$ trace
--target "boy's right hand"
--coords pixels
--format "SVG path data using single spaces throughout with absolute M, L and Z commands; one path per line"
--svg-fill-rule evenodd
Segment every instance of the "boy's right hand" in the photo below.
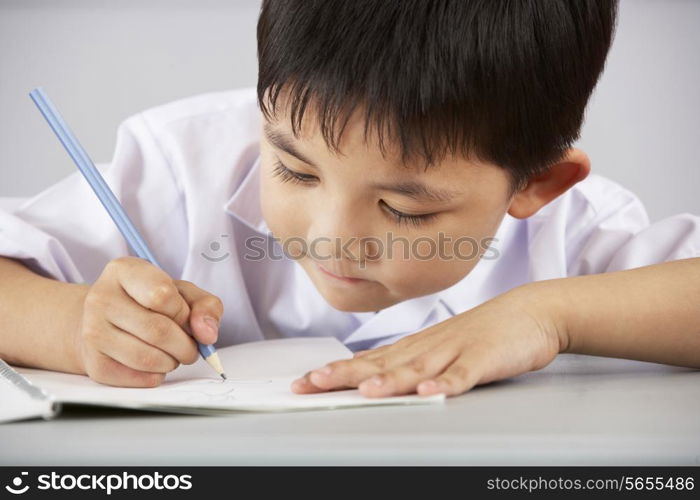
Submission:
M 89 289 L 84 300 L 81 322 L 76 337 L 76 351 L 84 373 L 98 382 L 110 385 L 130 387 L 154 387 L 160 385 L 168 372 L 182 364 L 193 364 L 200 355 L 195 340 L 205 344 L 214 344 L 218 335 L 218 326 L 223 313 L 223 305 L 220 299 L 187 281 L 172 279 L 167 273 L 145 260 L 134 257 L 120 257 L 109 262 L 98 279 Z M 191 331 L 194 338 L 186 331 Z

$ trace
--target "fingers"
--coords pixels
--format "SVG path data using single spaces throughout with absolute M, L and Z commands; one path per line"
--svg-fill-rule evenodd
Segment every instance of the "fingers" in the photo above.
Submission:
M 370 350 L 358 356 L 348 360 L 342 360 L 330 363 L 320 369 L 314 370 L 309 374 L 308 381 L 317 387 L 326 390 L 345 386 L 356 387 L 363 381 L 374 375 L 384 372 L 411 360 L 420 353 L 425 351 L 425 347 L 420 347 L 421 343 L 416 341 L 415 336 L 411 335 L 400 339 L 395 343 Z
M 104 384 L 123 387 L 143 387 L 145 388 L 156 387 L 162 383 L 165 377 L 164 373 L 157 373 L 143 372 L 135 370 L 116 361 L 103 353 L 96 352 L 86 360 L 86 370 L 91 379 Z
M 294 380 L 291 386 L 291 390 L 296 393 L 301 394 L 308 394 L 315 393 L 326 392 L 330 390 L 341 390 L 350 389 L 353 387 L 345 386 L 338 386 L 331 389 L 324 389 L 320 388 L 315 385 L 309 380 L 309 376 L 311 372 L 307 372 L 304 376 L 298 379 Z
M 419 355 L 411 360 L 385 372 L 377 374 L 359 384 L 358 389 L 365 397 L 383 397 L 415 393 L 419 383 L 439 375 L 451 363 L 455 360 L 457 353 L 452 349 L 442 349 Z
M 189 316 L 189 306 L 167 273 L 146 261 L 135 257 L 122 257 L 109 262 L 105 268 L 105 273 L 113 277 L 130 297 L 143 307 L 171 318 L 179 325 L 184 325 Z
M 194 339 L 190 336 L 173 320 L 167 316 L 144 309 L 129 296 L 125 294 L 112 299 L 109 307 L 98 308 L 104 315 L 104 319 L 124 333 L 117 335 L 109 335 L 109 332 L 102 332 L 95 338 L 100 339 L 107 337 L 114 340 L 127 334 L 139 339 L 144 343 L 163 351 L 179 362 L 185 364 L 191 364 L 198 360 L 198 351 Z M 92 302 L 101 300 L 98 295 L 85 298 L 91 303 L 89 305 L 97 310 L 98 305 Z M 99 328 L 89 329 L 99 331 Z M 102 318 L 96 318 L 97 322 Z
M 470 363 L 468 359 L 460 359 L 453 363 L 440 375 L 431 380 L 425 381 L 418 385 L 417 392 L 421 395 L 428 395 L 440 393 L 444 393 L 448 396 L 453 396 L 461 394 L 469 390 L 478 384 L 481 372 L 476 363 Z
M 311 372 L 308 372 L 301 377 L 293 381 L 291 388 L 293 392 L 302 394 L 311 393 L 317 393 L 326 391 L 327 389 L 321 388 L 313 384 L 310 379 Z M 353 359 L 361 358 L 361 357 L 369 355 L 375 355 L 386 351 L 390 346 L 386 345 L 377 348 L 353 352 Z M 351 386 L 339 385 L 332 389 L 346 389 L 351 388 Z
M 120 307 L 113 304 L 101 304 L 102 310 L 109 311 L 109 320 L 116 326 L 141 338 L 145 341 L 164 350 L 182 363 L 189 364 L 197 360 L 196 341 L 206 344 L 213 344 L 218 336 L 219 323 L 223 314 L 223 304 L 219 298 L 199 288 L 191 282 L 182 280 L 173 280 L 163 271 L 144 260 L 132 257 L 124 257 L 110 261 L 105 272 L 120 285 L 124 292 L 138 307 Z M 113 294 L 108 292 L 103 294 L 92 293 L 94 300 L 112 300 Z M 150 311 L 158 314 L 149 316 Z M 171 319 L 170 323 L 162 318 Z
M 356 387 L 363 381 L 371 376 L 382 372 L 387 368 L 388 358 L 385 356 L 374 359 L 365 356 L 359 358 L 337 361 L 311 372 L 308 379 L 312 384 L 319 388 L 327 390 L 345 386 L 352 387 Z
M 351 372 L 347 374 L 347 386 L 339 382 L 331 384 L 316 376 L 316 371 L 309 372 L 293 382 L 291 388 L 293 392 L 301 394 L 314 393 L 357 387 L 361 394 L 366 397 L 388 397 L 416 393 L 425 396 L 442 393 L 448 396 L 459 395 L 473 388 L 479 381 L 482 372 L 478 361 L 468 356 L 459 357 L 455 350 L 448 348 L 424 354 L 391 369 L 375 371 L 371 376 L 366 376 L 374 370 L 366 366 L 361 368 L 356 365 L 346 364 L 344 370 Z M 344 365 L 337 363 L 330 363 L 336 368 Z
M 297 392 L 315 392 L 346 387 L 357 387 L 360 393 L 368 397 L 386 397 L 416 392 L 421 395 L 442 393 L 449 396 L 460 395 L 477 385 L 518 375 L 544 366 L 557 355 L 556 341 L 538 319 L 534 321 L 530 313 L 525 311 L 517 296 L 514 302 L 507 298 L 496 299 L 434 325 L 420 332 L 404 337 L 386 348 L 358 352 L 352 359 L 337 361 L 311 372 L 294 383 L 292 389 Z
M 379 368 L 361 358 L 356 359 L 336 361 L 316 370 L 307 373 L 302 377 L 292 382 L 291 388 L 294 392 L 301 393 L 313 393 L 334 390 L 339 390 L 357 387 L 360 382 L 366 378 L 378 372 Z
M 486 350 L 479 348 L 467 350 L 456 342 L 436 342 L 430 347 L 424 342 L 420 342 L 406 338 L 394 344 L 376 349 L 358 352 L 352 359 L 336 361 L 306 374 L 293 382 L 291 388 L 293 392 L 302 394 L 313 393 L 357 387 L 361 394 L 366 397 L 388 397 L 416 393 L 427 396 L 442 393 L 448 396 L 462 394 L 476 385 L 484 372 L 483 365 L 489 357 Z
M 189 281 L 181 280 L 175 280 L 175 284 L 179 292 L 187 303 L 190 309 L 189 326 L 193 336 L 200 342 L 206 344 L 211 344 L 215 343 L 218 337 L 219 325 L 224 311 L 223 304 L 220 298 L 198 287 Z
M 176 368 L 180 363 L 191 364 L 199 359 L 197 340 L 206 344 L 214 343 L 218 335 L 218 325 L 223 314 L 222 300 L 186 281 L 173 280 L 163 271 L 145 260 L 134 257 L 122 257 L 110 261 L 84 298 L 78 345 L 82 365 L 89 376 L 99 382 L 117 386 L 138 387 L 155 387 L 163 381 L 166 373 Z
M 390 346 L 384 346 L 380 348 L 371 350 L 360 356 L 347 360 L 339 360 L 313 371 L 294 381 L 291 388 L 295 392 L 305 393 L 352 388 L 356 387 L 363 381 L 370 377 L 409 359 L 412 355 L 407 351 L 395 348 L 396 344 Z
M 116 327 L 112 326 L 110 331 L 102 332 L 90 341 L 92 346 L 99 352 L 119 363 L 136 371 L 163 374 L 173 370 L 179 366 L 179 361 L 163 351 Z

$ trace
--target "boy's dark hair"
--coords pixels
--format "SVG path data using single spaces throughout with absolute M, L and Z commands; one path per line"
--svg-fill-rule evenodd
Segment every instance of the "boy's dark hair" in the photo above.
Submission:
M 492 162 L 510 171 L 513 193 L 560 158 L 578 137 L 587 101 L 601 73 L 613 35 L 617 11 L 617 0 L 263 0 L 257 28 L 259 71 L 257 89 L 259 105 L 267 120 L 276 118 L 277 100 L 284 89 L 288 90 L 292 130 L 296 135 L 311 100 L 322 135 L 330 149 L 337 152 L 342 131 L 352 111 L 359 106 L 364 108 L 365 135 L 374 126 L 382 153 L 386 137 L 399 145 L 403 162 L 417 154 L 429 165 L 439 162 L 447 152 Z

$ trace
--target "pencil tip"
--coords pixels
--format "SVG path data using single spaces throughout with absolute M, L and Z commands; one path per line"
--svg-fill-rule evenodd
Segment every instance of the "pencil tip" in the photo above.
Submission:
M 225 374 L 223 373 L 220 374 L 222 379 L 225 380 L 227 380 L 227 378 Z

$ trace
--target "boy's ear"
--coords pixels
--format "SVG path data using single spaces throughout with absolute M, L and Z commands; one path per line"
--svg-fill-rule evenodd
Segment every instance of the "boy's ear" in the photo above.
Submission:
M 590 160 L 584 152 L 575 148 L 570 148 L 564 157 L 545 172 L 530 179 L 526 187 L 514 194 L 507 213 L 516 218 L 525 218 L 534 214 L 542 207 L 579 182 L 585 179 L 590 172 Z

